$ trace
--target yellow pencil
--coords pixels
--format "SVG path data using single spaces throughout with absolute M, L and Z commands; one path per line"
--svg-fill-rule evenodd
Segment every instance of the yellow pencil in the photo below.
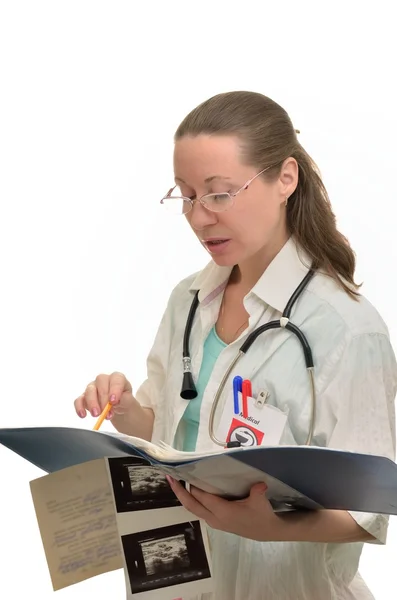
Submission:
M 106 418 L 112 407 L 112 403 L 108 402 L 98 419 L 94 426 L 93 430 L 99 430 L 99 429 L 103 422 Z

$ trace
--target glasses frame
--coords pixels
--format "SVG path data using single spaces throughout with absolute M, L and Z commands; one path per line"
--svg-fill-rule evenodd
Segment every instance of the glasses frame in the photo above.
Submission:
M 193 199 L 183 196 L 175 196 L 174 199 L 181 199 L 189 204 L 190 208 L 185 212 L 183 212 L 181 216 L 189 213 L 192 209 L 195 202 L 200 202 L 203 207 L 207 210 L 218 213 L 219 212 L 225 212 L 231 208 L 234 204 L 234 199 L 241 191 L 245 191 L 254 180 L 262 174 L 271 168 L 271 165 L 258 173 L 252 177 L 242 186 L 235 192 L 230 192 L 214 193 L 206 194 L 198 198 Z M 225 210 L 215 211 L 207 206 L 205 202 L 205 198 L 216 196 L 221 195 L 228 195 L 232 202 Z M 160 204 L 164 205 L 164 201 L 172 198 L 171 195 L 174 190 L 177 186 L 177 184 L 170 189 L 164 197 L 160 200 Z

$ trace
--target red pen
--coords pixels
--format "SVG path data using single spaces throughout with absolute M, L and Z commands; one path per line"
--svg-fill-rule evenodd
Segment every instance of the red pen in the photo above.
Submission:
M 248 397 L 252 397 L 252 385 L 250 380 L 247 379 L 242 381 L 242 410 L 243 416 L 244 418 L 248 418 Z

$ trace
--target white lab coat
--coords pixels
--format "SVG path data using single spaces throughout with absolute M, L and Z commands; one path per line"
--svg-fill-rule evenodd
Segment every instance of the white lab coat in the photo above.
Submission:
M 362 296 L 358 302 L 352 299 L 328 276 L 316 273 L 292 311 L 291 320 L 303 330 L 312 348 L 317 396 L 317 415 L 313 444 L 395 458 L 395 423 L 394 402 L 397 386 L 397 366 L 385 324 L 373 306 Z M 369 599 L 373 597 L 357 572 L 363 544 L 275 543 L 261 543 L 210 529 L 213 569 L 216 587 L 215 600 L 303 600 Z M 155 414 L 153 441 L 179 445 L 175 435 L 186 404 L 180 397 L 182 374 L 182 339 L 188 313 L 195 290 L 200 289 L 200 306 L 194 322 L 190 347 L 195 381 L 200 369 L 204 341 L 217 318 L 223 291 L 231 268 L 219 267 L 211 262 L 203 271 L 182 281 L 172 293 L 148 360 L 148 378 L 137 391 L 137 398 L 143 406 L 151 407 Z M 267 331 L 252 345 L 246 356 L 241 359 L 236 374 L 252 380 L 253 396 L 263 387 L 271 393 L 268 401 L 289 414 L 281 444 L 304 444 L 308 433 L 310 412 L 310 390 L 301 347 L 295 336 L 286 330 Z M 197 449 L 201 451 L 215 448 L 208 435 L 208 420 L 213 397 L 224 373 L 248 333 L 258 326 L 280 316 L 289 298 L 308 270 L 309 261 L 297 248 L 291 237 L 243 302 L 250 317 L 248 329 L 220 354 L 202 400 Z M 375 538 L 375 543 L 385 544 L 388 518 L 381 515 L 351 513 L 354 519 Z M 231 384 L 221 399 L 216 420 L 217 425 L 225 400 L 231 401 Z

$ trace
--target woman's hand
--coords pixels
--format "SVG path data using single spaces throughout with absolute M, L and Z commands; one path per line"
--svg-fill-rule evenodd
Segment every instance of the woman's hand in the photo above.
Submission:
M 344 543 L 374 541 L 374 537 L 368 532 L 360 527 L 347 511 L 340 510 L 290 511 L 278 514 L 274 512 L 264 493 L 267 489 L 265 484 L 257 484 L 252 487 L 248 498 L 241 501 L 228 501 L 195 488 L 191 487 L 190 493 L 179 483 L 167 475 L 168 480 L 172 489 L 184 507 L 199 518 L 205 521 L 212 528 L 231 533 L 246 538 L 263 542 L 273 541 L 327 543 Z
M 251 488 L 249 497 L 243 500 L 231 501 L 220 498 L 191 486 L 189 493 L 178 481 L 166 476 L 172 489 L 181 503 L 187 510 L 206 522 L 211 528 L 235 534 L 242 537 L 260 541 L 275 541 L 282 537 L 283 533 L 280 529 L 285 527 L 283 522 L 273 510 L 272 506 L 265 496 L 266 484 L 262 483 L 256 484 Z
M 132 388 L 130 383 L 122 373 L 116 372 L 110 375 L 101 374 L 96 377 L 95 381 L 88 384 L 83 394 L 78 397 L 74 403 L 76 413 L 82 418 L 86 417 L 88 411 L 94 417 L 98 417 L 110 400 L 113 407 L 106 418 L 111 419 L 116 415 L 122 415 L 129 412 L 135 401 L 132 392 Z
M 112 404 L 112 408 L 108 414 L 106 419 L 111 419 L 115 429 L 124 434 L 141 438 L 150 441 L 152 436 L 154 417 L 153 411 L 147 407 L 142 407 L 133 395 L 131 384 L 122 373 L 115 372 L 110 375 L 101 374 L 96 377 L 95 381 L 88 384 L 83 394 L 76 399 L 74 403 L 76 413 L 83 419 L 89 413 L 94 417 L 98 417 L 109 402 Z

